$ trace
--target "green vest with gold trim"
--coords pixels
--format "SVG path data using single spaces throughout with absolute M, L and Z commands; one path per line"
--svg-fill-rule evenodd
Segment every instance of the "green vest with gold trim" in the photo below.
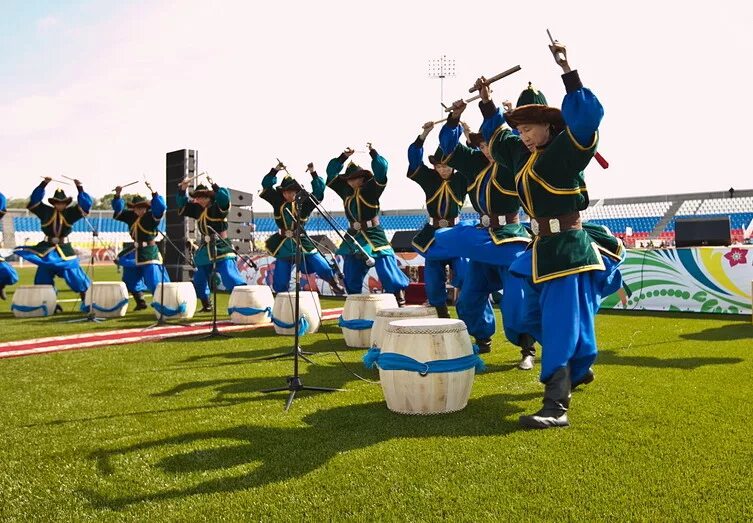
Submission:
M 525 212 L 534 219 L 538 217 L 554 217 L 588 208 L 589 202 L 583 171 L 595 153 L 598 141 L 597 133 L 592 143 L 584 147 L 577 142 L 568 129 L 558 134 L 547 146 L 532 153 L 526 148 L 519 137 L 506 127 L 500 127 L 493 135 L 489 144 L 490 150 L 496 161 L 514 170 L 516 189 Z M 620 259 L 624 255 L 621 241 L 596 224 L 583 224 L 583 229 L 567 231 L 545 237 L 537 237 L 532 244 L 534 265 L 532 271 L 534 283 L 592 270 L 605 270 L 601 254 Z
M 279 190 L 271 186 L 262 190 L 259 196 L 269 202 L 274 207 L 274 219 L 277 226 L 282 232 L 276 232 L 267 239 L 266 247 L 273 257 L 284 259 L 294 258 L 296 251 L 295 238 L 293 234 L 297 203 L 286 201 Z M 303 226 L 315 207 L 308 198 L 303 201 L 300 211 L 300 218 Z M 303 235 L 300 240 L 302 253 L 310 253 L 316 250 L 315 246 L 307 236 Z
M 74 223 L 86 215 L 84 213 L 78 204 L 71 205 L 62 211 L 59 211 L 48 205 L 40 202 L 36 205 L 29 207 L 29 210 L 39 218 L 41 222 L 41 228 L 46 237 L 57 238 L 61 240 L 70 234 Z M 41 257 L 43 257 L 53 250 L 57 250 L 59 255 L 66 260 L 77 257 L 75 251 L 70 243 L 61 243 L 55 244 L 44 240 L 33 246 L 32 245 L 24 248 L 35 253 Z
M 230 242 L 219 237 L 212 243 L 208 238 L 215 231 L 219 233 L 226 231 L 228 227 L 227 216 L 231 207 L 230 200 L 230 191 L 226 188 L 217 188 L 215 198 L 206 208 L 194 202 L 188 202 L 179 208 L 179 212 L 182 216 L 196 219 L 197 229 L 201 236 L 201 242 L 199 248 L 194 257 L 194 262 L 199 266 L 208 265 L 217 260 L 237 257 Z
M 442 179 L 436 171 L 423 164 L 410 174 L 409 178 L 419 184 L 424 192 L 427 212 L 431 218 L 440 219 L 454 219 L 458 217 L 462 208 L 466 193 L 467 183 L 465 178 L 460 172 L 456 171 L 446 180 Z M 436 229 L 431 223 L 427 223 L 414 238 L 412 242 L 413 246 L 421 252 L 425 252 L 433 242 Z
M 157 245 L 144 245 L 150 242 L 154 242 L 158 235 L 159 220 L 156 220 L 149 210 L 140 218 L 133 210 L 126 210 L 115 216 L 115 219 L 124 223 L 129 227 L 129 233 L 134 243 L 132 248 L 125 249 L 118 254 L 118 258 L 130 253 L 135 249 L 136 253 L 136 265 L 159 264 L 163 262 L 161 254 Z

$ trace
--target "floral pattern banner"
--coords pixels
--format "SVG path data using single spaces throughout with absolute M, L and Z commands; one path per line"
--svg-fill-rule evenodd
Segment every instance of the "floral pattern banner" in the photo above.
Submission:
M 739 247 L 711 247 L 653 250 L 629 250 L 622 268 L 623 279 L 632 293 L 626 304 L 621 303 L 619 297 L 615 295 L 605 298 L 601 308 L 673 311 L 731 314 L 751 314 L 752 305 L 751 288 L 753 280 L 753 247 Z

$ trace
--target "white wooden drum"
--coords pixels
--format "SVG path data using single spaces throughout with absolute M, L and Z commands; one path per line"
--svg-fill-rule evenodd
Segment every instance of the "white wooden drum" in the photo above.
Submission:
M 19 318 L 53 316 L 57 302 L 57 296 L 54 287 L 50 285 L 30 285 L 17 287 L 14 293 L 11 308 L 15 317 Z
M 197 298 L 192 282 L 172 282 L 158 284 L 153 294 L 153 299 L 152 306 L 158 319 L 160 316 L 160 308 L 164 308 L 164 319 L 190 319 L 195 315 Z
M 347 321 L 352 320 L 367 320 L 374 321 L 379 310 L 390 308 L 397 308 L 397 302 L 394 294 L 385 293 L 381 294 L 360 294 L 347 296 L 342 315 L 342 319 Z M 346 345 L 350 347 L 355 347 L 366 348 L 371 346 L 371 334 L 372 328 L 360 329 L 354 329 L 343 327 L 342 329 Z
M 87 291 L 82 309 L 83 311 L 89 313 L 90 307 L 96 317 L 108 318 L 121 317 L 125 316 L 128 308 L 128 291 L 124 282 L 93 282 Z
M 270 320 L 270 315 L 264 312 L 254 314 L 250 313 L 249 309 L 257 309 L 261 310 L 267 308 L 271 311 L 274 305 L 274 298 L 270 287 L 265 285 L 247 285 L 243 286 L 236 286 L 232 292 L 228 304 L 228 312 L 230 316 L 230 321 L 235 324 L 251 324 L 268 323 Z
M 305 317 L 309 325 L 307 333 L 314 333 L 318 331 L 321 322 L 320 320 L 322 311 L 318 293 L 309 291 L 300 291 L 299 313 L 301 317 Z M 295 296 L 295 292 L 279 292 L 275 297 L 273 309 L 273 317 L 279 321 L 288 324 L 294 324 Z M 289 328 L 281 327 L 275 324 L 275 330 L 277 334 L 293 336 L 295 332 L 294 328 Z
M 385 330 L 389 322 L 402 319 L 419 318 L 437 318 L 436 307 L 420 306 L 407 306 L 400 308 L 388 308 L 379 310 L 376 314 L 376 318 L 372 327 L 369 346 L 373 347 L 375 346 L 381 348 L 383 341 Z
M 393 411 L 408 414 L 433 414 L 453 412 L 465 408 L 470 395 L 475 373 L 474 368 L 458 372 L 440 373 L 429 373 L 424 376 L 414 371 L 386 371 L 379 368 L 380 380 L 388 408 Z M 408 356 L 420 362 L 457 358 L 473 354 L 472 344 L 464 322 L 456 319 L 425 318 L 391 321 L 386 328 L 383 342 L 382 353 L 395 353 Z

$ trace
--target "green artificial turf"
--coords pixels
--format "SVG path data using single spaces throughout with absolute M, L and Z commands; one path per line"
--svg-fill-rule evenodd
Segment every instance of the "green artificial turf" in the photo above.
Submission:
M 350 369 L 374 380 L 379 375 L 360 366 L 363 350 L 346 349 L 335 322 L 328 322 L 322 332 L 302 338 L 302 348 L 316 351 L 315 365 L 301 364 L 304 384 L 346 388 L 346 392 L 301 394 L 288 413 L 282 412 L 285 394 L 261 395 L 260 388 L 282 386 L 293 368 L 290 360 L 260 361 L 255 359 L 287 351 L 292 339 L 276 336 L 271 329 L 234 334 L 232 340 L 195 341 L 181 340 L 90 349 L 0 360 L 0 520 L 261 521 L 344 520 L 561 521 L 565 520 L 738 521 L 753 519 L 753 406 L 753 329 L 747 317 L 612 312 L 596 318 L 601 351 L 596 367 L 597 381 L 573 394 L 569 429 L 524 432 L 517 425 L 518 415 L 539 409 L 542 390 L 535 372 L 516 371 L 517 351 L 497 334 L 492 353 L 485 357 L 489 371 L 476 377 L 468 408 L 458 413 L 428 417 L 395 415 L 386 409 L 380 386 L 358 380 L 340 364 L 333 350 L 337 350 Z M 59 327 L 51 319 L 23 322 L 34 335 L 47 335 Z M 24 330 L 5 314 L 0 317 L 3 334 L 21 335 Z M 95 328 L 138 323 L 135 317 Z

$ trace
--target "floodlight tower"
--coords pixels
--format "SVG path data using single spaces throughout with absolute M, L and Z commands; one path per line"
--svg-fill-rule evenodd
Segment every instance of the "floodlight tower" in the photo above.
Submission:
M 429 78 L 438 78 L 440 81 L 440 103 L 443 104 L 444 102 L 443 83 L 445 78 L 455 78 L 455 60 L 449 58 L 444 54 L 439 58 L 429 60 L 428 71 Z M 440 114 L 444 115 L 443 110 Z

